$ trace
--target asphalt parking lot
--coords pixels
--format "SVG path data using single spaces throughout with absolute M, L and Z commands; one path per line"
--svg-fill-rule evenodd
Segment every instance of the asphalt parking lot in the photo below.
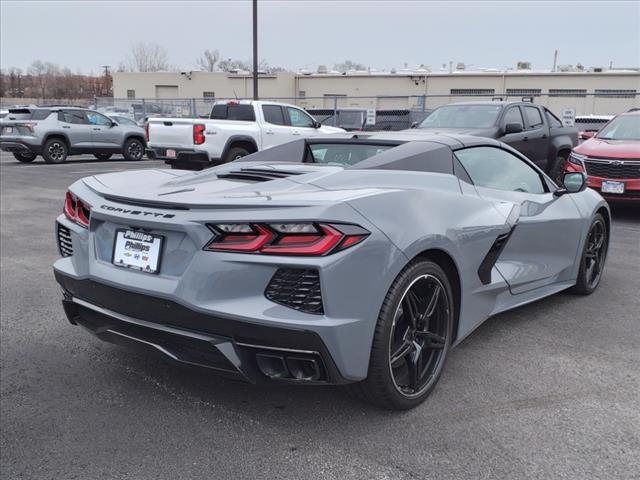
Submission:
M 66 321 L 50 265 L 59 257 L 53 234 L 54 219 L 60 213 L 67 185 L 84 176 L 108 171 L 159 167 L 161 162 L 98 161 L 74 156 L 64 165 L 22 164 L 3 152 L 0 158 L 1 196 L 1 410 L 0 477 L 8 479 L 157 479 L 190 478 L 313 479 L 523 478 L 618 479 L 640 478 L 640 208 L 615 208 L 610 255 L 600 289 L 589 298 L 562 294 L 490 319 L 453 351 L 435 393 L 421 406 L 406 413 L 390 413 L 356 402 L 335 387 L 251 387 L 168 365 L 159 359 L 99 341 Z

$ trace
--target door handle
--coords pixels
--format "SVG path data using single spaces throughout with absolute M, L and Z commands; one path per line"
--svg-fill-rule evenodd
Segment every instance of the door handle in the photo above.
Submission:
M 62 128 L 68 129 L 72 128 L 70 126 L 64 125 L 63 124 Z
M 274 132 L 271 130 L 267 130 L 265 133 L 265 134 L 270 135 L 274 135 Z
M 294 131 L 293 130 L 292 135 L 300 135 L 300 132 L 296 131 Z
M 93 128 L 94 131 L 99 131 L 102 129 L 98 128 Z

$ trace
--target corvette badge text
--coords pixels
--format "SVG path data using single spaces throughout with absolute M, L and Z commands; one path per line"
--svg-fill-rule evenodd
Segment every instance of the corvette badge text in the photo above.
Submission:
M 158 213 L 146 211 L 127 209 L 122 208 L 118 207 L 114 207 L 107 205 L 101 205 L 100 208 L 105 210 L 127 214 L 136 215 L 140 215 L 145 217 L 149 216 L 153 216 L 155 218 L 172 218 L 176 215 L 170 214 Z

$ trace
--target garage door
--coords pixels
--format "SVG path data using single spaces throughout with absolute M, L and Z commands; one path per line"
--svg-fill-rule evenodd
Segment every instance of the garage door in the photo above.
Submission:
M 156 85 L 156 98 L 179 98 L 178 91 L 178 86 L 160 85 Z

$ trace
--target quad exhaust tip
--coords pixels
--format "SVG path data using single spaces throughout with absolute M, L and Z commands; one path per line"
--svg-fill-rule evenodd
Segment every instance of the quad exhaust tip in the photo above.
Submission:
M 275 354 L 257 353 L 256 359 L 259 370 L 267 377 L 273 379 L 304 381 L 316 381 L 320 379 L 321 375 L 321 369 L 319 363 L 316 359 L 303 357 L 274 355 Z

